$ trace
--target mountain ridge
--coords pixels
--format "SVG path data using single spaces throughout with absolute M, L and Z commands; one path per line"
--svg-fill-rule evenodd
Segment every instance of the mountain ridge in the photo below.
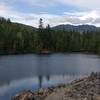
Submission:
M 72 31 L 70 30 L 76 31 L 83 32 L 86 31 L 84 32 L 89 31 L 99 31 L 100 29 L 100 27 L 97 27 L 93 25 L 84 24 L 82 25 L 77 25 L 77 26 L 69 24 L 62 24 L 60 25 L 59 25 L 52 27 L 52 29 L 57 30 L 61 30 Z
M 72 31 L 85 32 L 89 32 L 94 31 L 92 32 L 100 31 L 100 27 L 99 27 L 92 25 L 85 24 L 79 25 L 63 24 L 61 24 L 51 27 L 52 30 L 59 30 Z M 21 26 L 32 28 L 30 29 L 39 29 L 33 26 L 28 25 L 19 23 L 13 23 Z

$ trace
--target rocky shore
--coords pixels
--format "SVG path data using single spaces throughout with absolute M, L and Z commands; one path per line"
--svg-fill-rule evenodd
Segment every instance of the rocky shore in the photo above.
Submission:
M 68 84 L 64 84 L 54 87 L 50 87 L 46 89 L 40 89 L 40 90 L 36 92 L 28 91 L 24 91 L 11 98 L 11 100 L 100 100 L 100 73 L 91 73 L 91 75 L 83 78 L 81 79 L 76 80 Z

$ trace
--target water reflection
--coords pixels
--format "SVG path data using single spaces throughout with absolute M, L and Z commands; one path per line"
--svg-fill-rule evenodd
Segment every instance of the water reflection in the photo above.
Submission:
M 39 77 L 38 75 L 39 83 L 39 88 L 43 87 L 42 86 L 42 80 L 43 78 L 41 74 Z
M 43 76 L 41 74 L 39 77 L 38 75 L 39 87 L 40 88 L 42 88 L 43 78 Z M 50 76 L 48 74 L 46 77 L 47 82 L 48 81 L 50 80 Z
M 13 80 L 19 80 L 25 78 L 27 78 L 37 76 L 41 77 L 40 76 L 44 77 L 44 76 L 49 78 L 52 75 L 70 75 L 87 74 L 93 72 L 100 71 L 100 67 L 99 69 L 100 63 L 100 59 L 95 55 L 90 55 L 76 54 L 55 54 L 53 55 L 40 55 L 42 56 L 36 55 L 26 55 L 10 56 L 6 56 L 0 57 L 0 84 L 8 84 Z M 42 81 L 41 82 L 42 84 Z
M 39 88 L 49 86 L 60 83 L 68 82 L 77 77 L 77 79 L 80 75 L 82 76 L 86 75 L 92 72 L 96 72 L 100 71 L 100 59 L 95 55 L 74 54 L 73 54 L 56 54 L 52 55 L 24 55 L 8 56 L 4 56 L 0 57 L 0 100 L 8 100 L 6 99 L 8 98 L 4 99 L 3 98 L 13 95 L 18 92 L 22 90 L 28 89 L 32 90 L 39 89 Z
M 75 78 L 84 77 L 82 75 L 78 76 L 77 75 L 73 76 L 72 74 L 72 76 L 68 75 L 69 76 L 65 76 L 59 75 L 61 76 L 56 75 L 58 76 L 51 76 L 49 81 L 45 78 L 47 77 L 40 77 L 26 78 L 24 79 L 12 81 L 8 84 L 7 84 L 0 86 L 0 100 L 10 100 L 11 96 L 12 96 L 20 92 L 21 91 L 26 90 L 30 90 L 34 91 L 39 89 L 41 87 L 44 88 L 48 87 L 49 86 L 57 86 L 55 85 L 62 83 L 60 84 L 65 83 L 66 83 L 71 81 L 75 79 Z M 43 81 L 39 83 L 39 78 L 40 78 L 40 81 Z M 38 85 L 41 83 L 43 84 L 40 86 Z
M 37 65 L 38 63 L 37 69 L 38 73 L 37 71 L 39 82 L 39 86 L 41 89 L 42 85 L 43 77 L 44 75 L 47 79 L 48 81 L 50 77 L 49 73 L 50 75 L 50 70 L 49 65 L 50 67 L 50 63 L 51 59 L 50 61 L 50 55 L 39 55 L 39 57 L 37 59 Z

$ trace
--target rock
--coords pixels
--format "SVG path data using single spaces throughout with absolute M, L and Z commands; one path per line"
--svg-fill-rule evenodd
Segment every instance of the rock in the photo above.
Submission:
M 34 97 L 34 93 L 33 93 L 30 91 L 25 91 L 21 92 L 21 93 L 16 95 L 16 96 L 11 99 L 12 100 L 35 100 Z

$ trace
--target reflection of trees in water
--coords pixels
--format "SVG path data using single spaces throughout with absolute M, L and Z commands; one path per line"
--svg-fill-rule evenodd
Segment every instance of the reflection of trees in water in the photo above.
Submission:
M 42 86 L 43 80 L 44 75 L 45 77 L 49 82 L 50 78 L 50 61 L 49 63 L 50 59 L 49 55 L 39 55 L 37 64 L 38 64 L 37 68 L 37 72 L 39 83 L 39 88 L 43 87 Z
M 38 76 L 39 84 L 39 88 L 43 87 L 42 86 L 43 80 L 43 76 L 41 75 Z M 48 75 L 46 76 L 45 76 L 47 81 L 51 80 L 50 79 L 50 76 Z
M 49 82 L 50 79 L 50 77 L 49 73 L 46 77 L 46 78 Z
M 42 86 L 42 84 L 43 76 L 41 75 L 38 76 L 39 84 L 39 88 L 43 87 Z

